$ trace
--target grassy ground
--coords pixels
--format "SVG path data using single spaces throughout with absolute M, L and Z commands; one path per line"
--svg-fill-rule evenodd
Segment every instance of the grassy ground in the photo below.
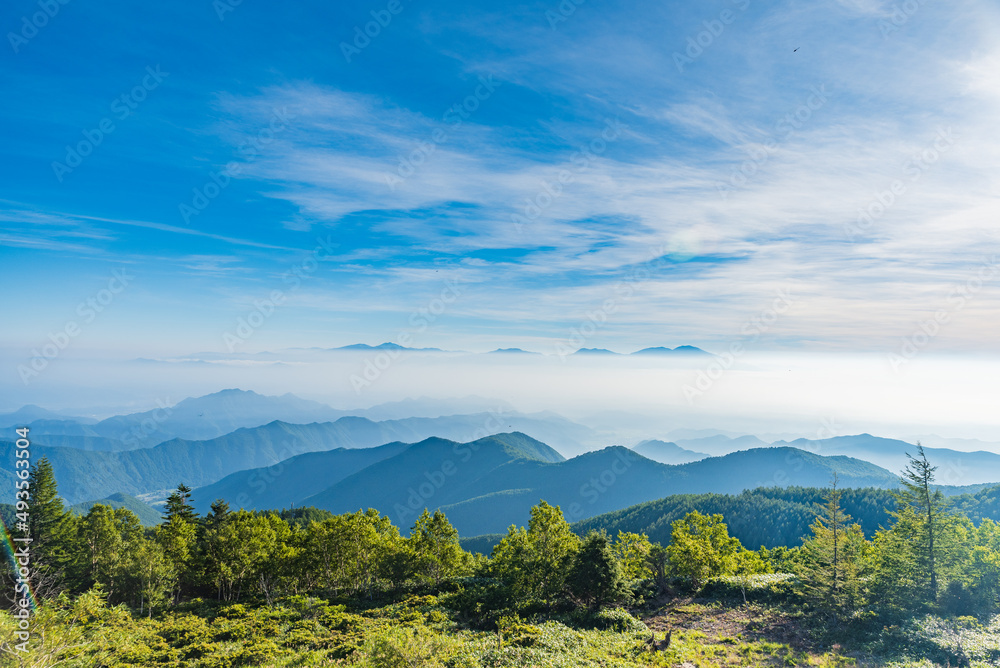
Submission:
M 668 602 L 648 616 L 643 615 L 643 621 L 659 636 L 672 629 L 672 645 L 678 649 L 676 659 L 681 662 L 687 661 L 695 666 L 779 666 L 798 665 L 829 666 L 850 665 L 840 653 L 840 647 L 822 648 L 797 618 L 784 612 L 757 604 L 731 605 L 717 601 L 680 598 Z
M 830 630 L 807 622 L 801 615 L 791 614 L 776 607 L 757 604 L 743 604 L 706 599 L 676 598 L 663 603 L 639 618 L 660 636 L 668 630 L 673 630 L 672 652 L 665 653 L 666 665 L 711 666 L 843 666 L 901 668 L 921 668 L 970 666 L 974 668 L 1000 666 L 1000 615 L 987 621 L 966 617 L 948 619 L 927 615 L 901 625 L 889 625 L 857 637 L 842 631 L 839 638 L 832 640 Z
M 633 614 L 618 610 L 595 618 L 580 616 L 543 620 L 502 619 L 500 632 L 470 629 L 434 596 L 423 596 L 388 605 L 352 610 L 313 599 L 297 598 L 275 608 L 240 605 L 193 604 L 152 619 L 138 618 L 122 608 L 107 608 L 94 599 L 43 612 L 35 622 L 31 656 L 0 654 L 0 665 L 79 668 L 151 666 L 218 668 L 233 666 L 273 666 L 283 668 L 338 665 L 376 668 L 575 667 L 607 668 L 633 666 L 700 668 L 717 667 L 776 667 L 780 666 L 921 668 L 967 665 L 977 668 L 1000 665 L 1000 616 L 988 624 L 969 618 L 946 620 L 930 616 L 878 630 L 861 642 L 837 644 L 802 617 L 774 606 L 713 599 L 675 598 L 655 601 Z M 659 641 L 669 629 L 673 639 L 667 651 L 650 652 L 646 644 L 651 628 Z M 0 614 L 0 639 L 12 638 L 15 625 L 8 616 Z

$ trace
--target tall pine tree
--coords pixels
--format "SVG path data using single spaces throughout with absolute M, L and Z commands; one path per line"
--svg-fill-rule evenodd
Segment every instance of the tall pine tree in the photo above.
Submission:
M 33 585 L 37 594 L 43 597 L 56 594 L 65 582 L 65 572 L 72 557 L 72 546 L 75 530 L 75 518 L 64 507 L 63 500 L 59 497 L 57 485 L 52 466 L 47 458 L 43 457 L 29 470 L 29 492 L 27 533 L 32 540 L 30 547 L 35 581 Z
M 950 520 L 947 508 L 947 502 L 941 491 L 932 489 L 937 467 L 931 466 L 922 445 L 917 442 L 917 457 L 907 454 L 909 462 L 900 479 L 902 489 L 896 493 L 897 509 L 892 515 L 898 521 L 904 517 L 908 510 L 912 510 L 916 517 L 916 558 L 927 584 L 927 599 L 932 602 L 937 602 L 939 590 L 939 564 L 943 546 L 942 537 Z
M 173 584 L 171 593 L 174 601 L 178 601 L 184 590 L 192 590 L 197 586 L 199 579 L 196 566 L 197 550 L 198 517 L 191 503 L 191 489 L 182 483 L 167 499 L 163 521 L 155 530 L 155 540 L 162 550 L 164 558 L 176 577 L 170 579 Z
M 177 517 L 185 521 L 193 523 L 197 522 L 197 515 L 191 502 L 191 489 L 182 483 L 177 488 L 174 492 L 169 495 L 165 505 L 164 521 L 169 522 L 172 518 Z
M 606 604 L 619 602 L 625 598 L 628 593 L 628 589 L 621 564 L 614 554 L 610 540 L 606 533 L 592 531 L 583 540 L 567 576 L 567 584 L 572 594 L 595 610 Z
M 812 537 L 804 541 L 801 552 L 802 557 L 798 567 L 798 575 L 802 594 L 818 608 L 831 612 L 835 618 L 854 609 L 860 602 L 861 580 L 861 565 L 865 550 L 866 542 L 860 525 L 850 523 L 851 517 L 842 510 L 841 503 L 842 492 L 837 488 L 838 480 L 835 474 L 824 503 L 818 510 L 816 519 L 811 526 Z

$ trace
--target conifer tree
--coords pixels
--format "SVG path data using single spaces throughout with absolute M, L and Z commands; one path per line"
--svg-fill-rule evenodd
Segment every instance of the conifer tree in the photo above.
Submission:
M 197 521 L 197 515 L 191 502 L 191 489 L 182 483 L 178 486 L 176 490 L 168 496 L 165 507 L 164 521 L 169 522 L 172 518 L 177 517 L 187 522 L 194 523 Z
M 181 483 L 167 499 L 163 521 L 155 530 L 156 541 L 162 550 L 170 568 L 178 576 L 171 580 L 175 585 L 172 593 L 175 603 L 179 598 L 184 588 L 190 589 L 195 586 L 198 580 L 195 565 L 197 550 L 198 517 L 191 503 L 191 489 Z
M 606 604 L 619 602 L 626 597 L 628 590 L 621 564 L 614 554 L 610 540 L 604 531 L 589 533 L 583 541 L 567 577 L 567 584 L 572 594 L 596 610 Z
M 216 579 L 214 571 L 222 559 L 222 530 L 230 514 L 228 503 L 220 499 L 211 504 L 211 512 L 206 515 L 199 529 L 197 536 L 197 573 L 202 584 L 215 587 L 218 599 L 222 600 L 222 591 L 220 582 Z
M 29 498 L 27 512 L 27 536 L 31 538 L 30 547 L 34 577 L 33 588 L 41 596 L 55 595 L 64 583 L 65 572 L 72 558 L 72 546 L 75 529 L 75 517 L 66 510 L 59 494 L 51 462 L 43 456 L 30 470 L 28 481 Z
M 841 509 L 841 491 L 837 488 L 838 480 L 836 474 L 811 528 L 813 536 L 804 542 L 798 567 L 798 574 L 802 594 L 818 607 L 832 612 L 835 617 L 850 610 L 859 603 L 860 589 L 860 566 L 866 542 L 860 525 L 850 523 L 851 517 Z
M 916 557 L 927 585 L 927 599 L 936 603 L 939 591 L 939 561 L 944 547 L 942 539 L 950 523 L 947 508 L 947 502 L 940 490 L 932 490 L 937 467 L 931 466 L 922 445 L 918 442 L 917 447 L 918 457 L 907 454 L 909 462 L 900 479 L 902 489 L 896 493 L 897 509 L 892 515 L 899 522 L 908 509 L 912 509 L 916 515 Z

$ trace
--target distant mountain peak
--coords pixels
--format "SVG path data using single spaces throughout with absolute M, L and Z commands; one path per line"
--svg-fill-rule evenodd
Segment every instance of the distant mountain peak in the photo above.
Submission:
M 34 404 L 27 404 L 11 413 L 1 416 L 6 419 L 15 421 L 20 420 L 31 420 L 43 418 L 52 419 L 71 419 L 66 416 L 44 408 Z
M 339 347 L 334 349 L 341 350 L 404 350 L 408 348 L 391 342 L 385 342 L 374 346 L 362 343 L 348 345 Z
M 709 355 L 711 354 L 697 347 L 689 345 L 682 345 L 672 349 L 663 346 L 647 348 L 633 352 L 632 355 Z
M 599 348 L 580 348 L 572 354 L 599 355 L 618 355 L 621 354 L 607 349 Z
M 707 458 L 708 454 L 687 449 L 680 446 L 675 443 L 654 439 L 648 439 L 638 444 L 633 448 L 634 452 L 654 461 L 672 465 L 689 463 Z
M 529 351 L 524 350 L 520 348 L 498 348 L 486 354 L 518 354 L 539 355 L 540 353 Z
M 206 399 L 214 397 L 248 397 L 252 396 L 259 397 L 263 396 L 252 390 L 245 390 L 238 388 L 226 388 L 219 391 L 198 397 L 191 397 L 190 400 L 196 400 Z
M 352 351 L 365 350 L 382 351 L 386 350 L 401 351 L 445 352 L 438 348 L 412 348 L 389 342 L 385 342 L 374 346 L 368 344 L 360 343 L 343 346 L 331 349 L 330 350 Z

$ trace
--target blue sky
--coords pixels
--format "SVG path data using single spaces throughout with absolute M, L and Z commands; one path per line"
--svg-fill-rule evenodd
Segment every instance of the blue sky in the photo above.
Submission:
M 393 340 L 410 327 L 414 345 L 479 350 L 514 346 L 548 351 L 587 322 L 598 322 L 584 345 L 622 350 L 687 343 L 722 350 L 784 291 L 795 304 L 755 340 L 759 347 L 781 350 L 890 351 L 937 312 L 949 316 L 932 343 L 940 351 L 995 352 L 1000 276 L 994 279 L 999 215 L 1000 6 L 983 1 L 893 3 L 862 0 L 807 2 L 611 2 L 457 3 L 416 0 L 334 3 L 187 2 L 161 5 L 71 0 L 45 18 L 43 3 L 14 0 L 0 11 L 3 104 L 0 108 L 0 260 L 7 316 L 0 343 L 15 362 L 75 321 L 74 349 L 151 356 L 227 350 L 225 335 L 257 309 L 268 316 L 238 347 L 245 351 Z M 413 329 L 414 318 L 435 305 L 450 285 L 461 286 L 424 329 Z M 107 300 L 88 321 L 87 299 Z M 114 271 L 124 271 L 128 284 L 111 283 Z

